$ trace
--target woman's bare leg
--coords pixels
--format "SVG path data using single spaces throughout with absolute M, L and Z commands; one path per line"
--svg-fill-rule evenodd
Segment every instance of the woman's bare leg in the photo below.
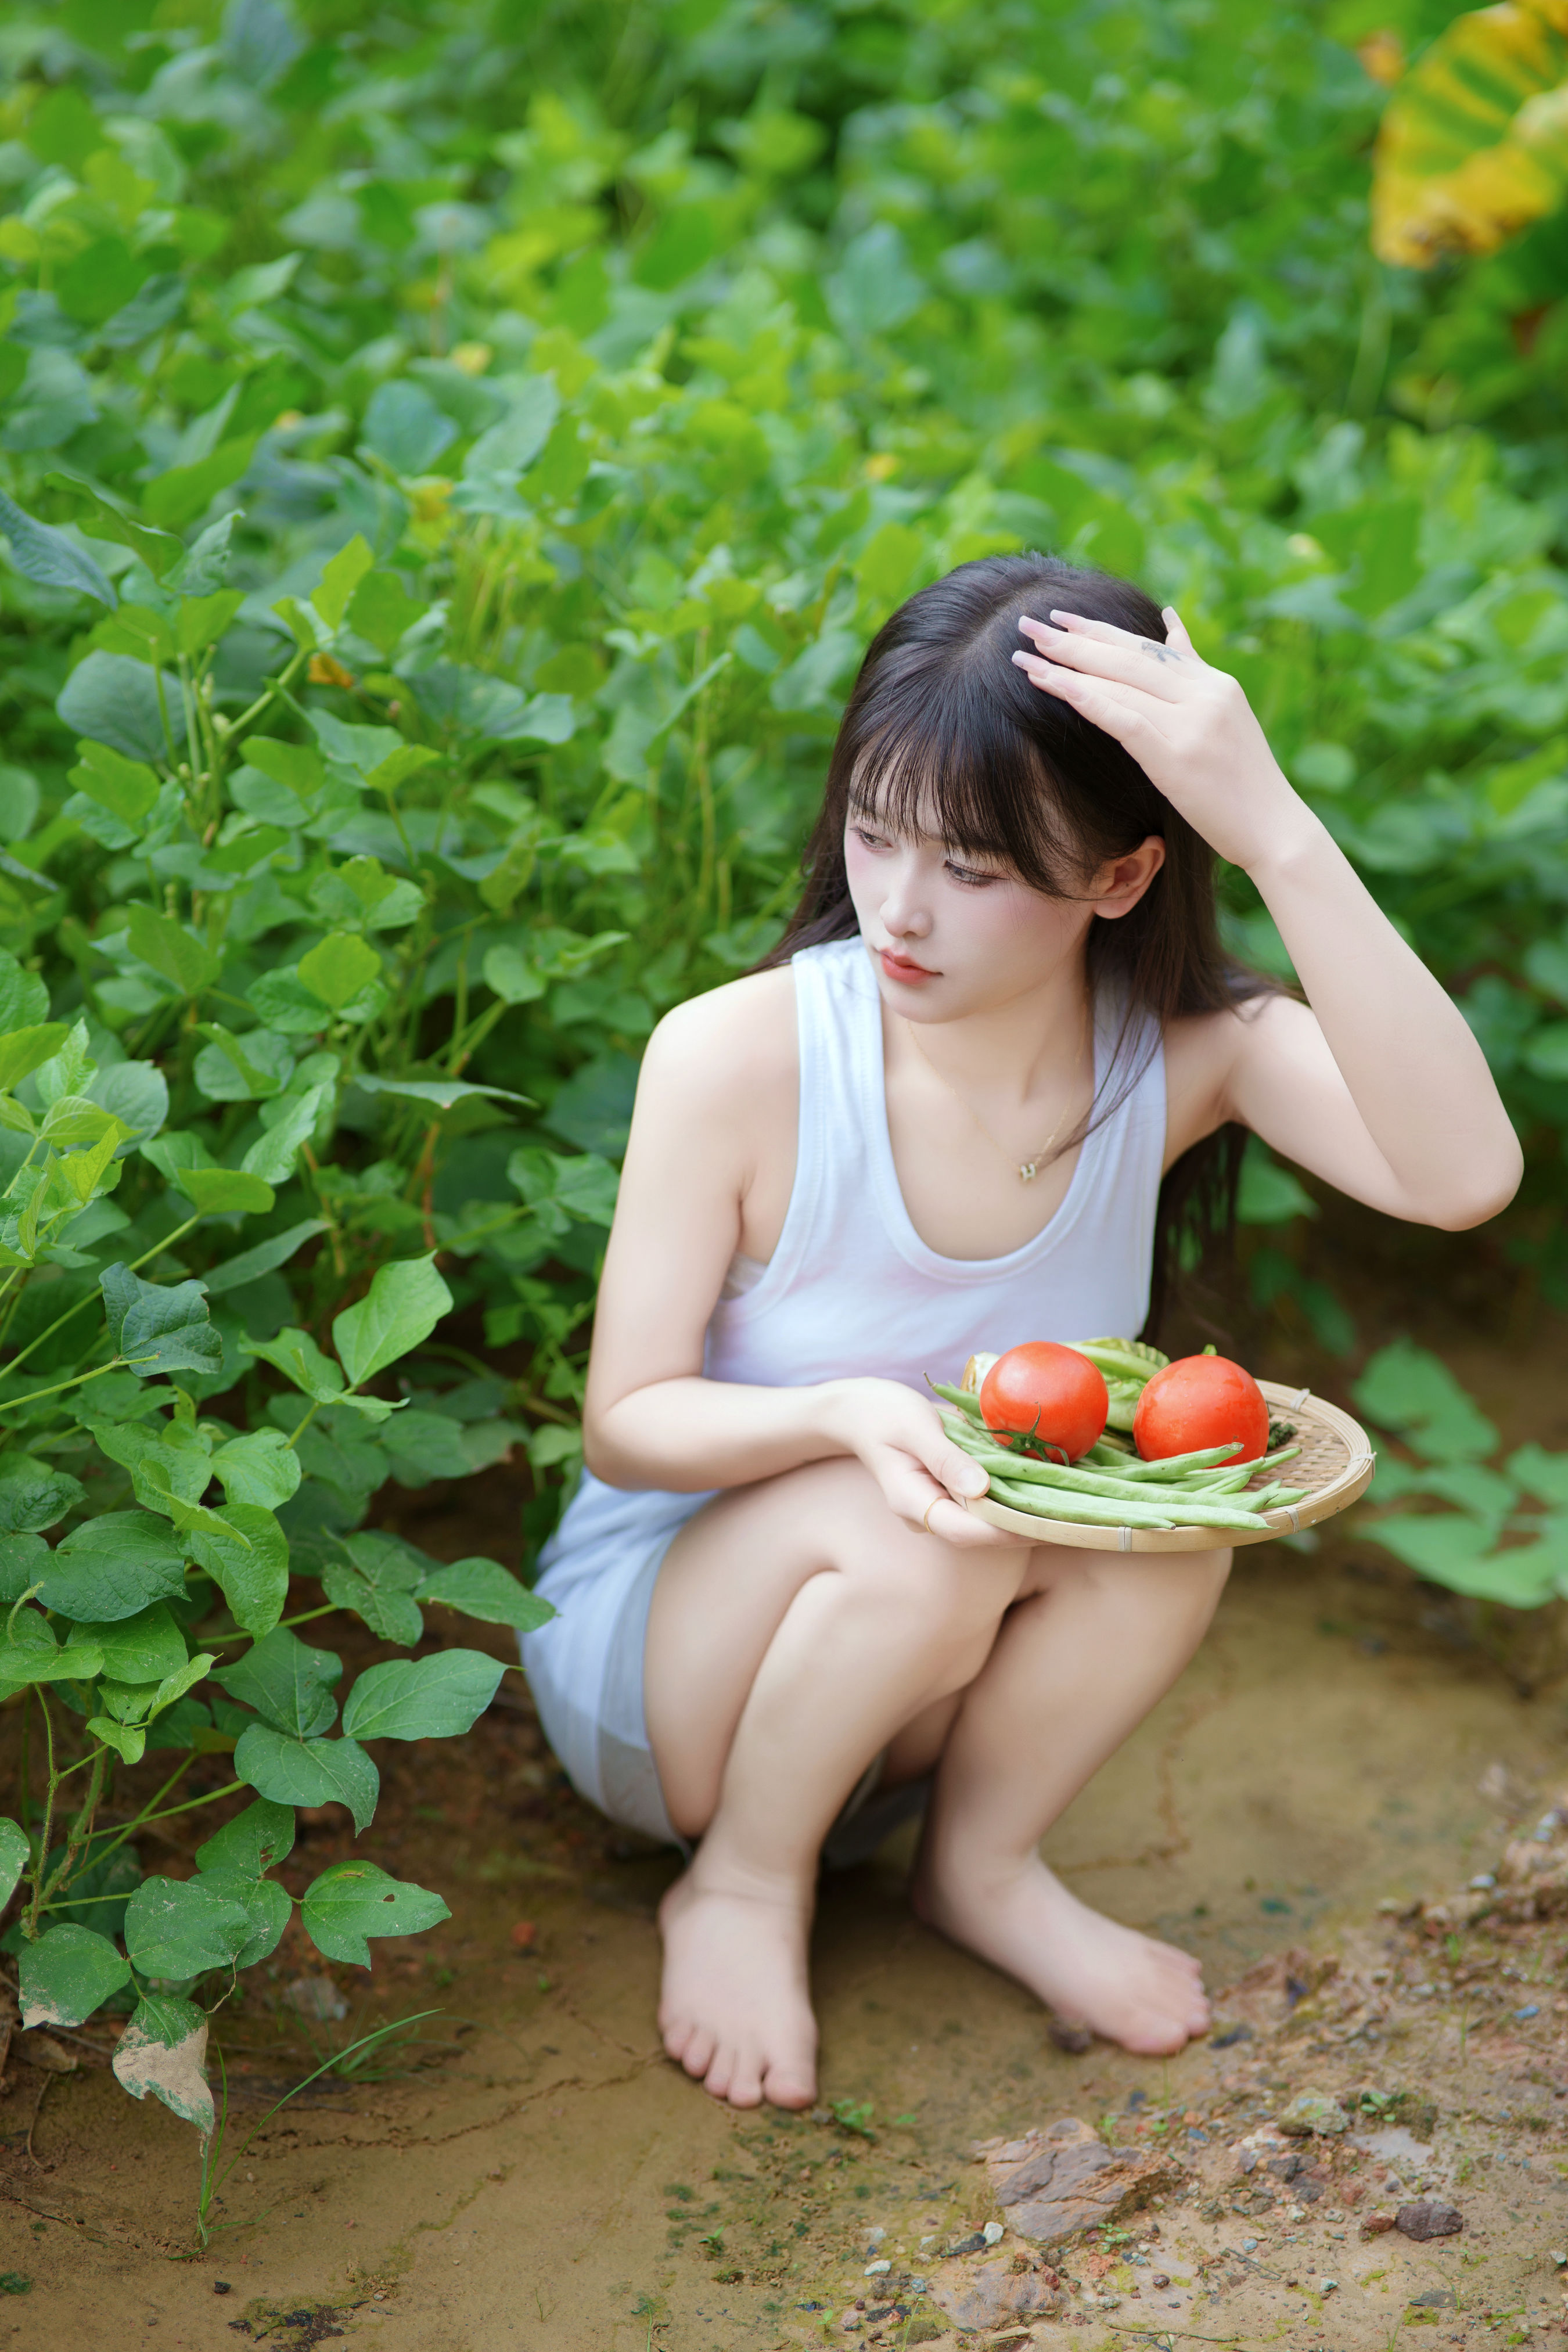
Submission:
M 816 2031 L 807 1990 L 806 1947 L 821 1843 L 866 1764 L 907 1724 L 975 1679 L 1028 1570 L 1029 1547 L 962 1551 L 894 1517 L 860 1464 L 834 1459 L 723 1496 L 687 1526 L 672 1545 L 656 1587 L 646 1649 L 645 1689 L 650 1741 L 673 1822 L 702 1843 L 660 1911 L 667 1957 L 659 2020 L 668 2050 L 714 2095 L 739 2105 L 808 2105 L 816 2094 Z
M 916 1906 L 922 1917 L 1026 1985 L 1060 2013 L 1141 2053 L 1174 2051 L 1210 2022 L 1197 1964 L 1186 1955 L 1120 1927 L 1078 1902 L 1039 1860 L 1038 1843 L 1047 1828 L 1173 1684 L 1202 1640 L 1229 1570 L 1228 1550 L 1150 1559 L 1037 1547 L 1031 1557 L 1028 1592 L 1010 1612 L 983 1670 L 963 1694 L 946 1739 L 916 1872 Z

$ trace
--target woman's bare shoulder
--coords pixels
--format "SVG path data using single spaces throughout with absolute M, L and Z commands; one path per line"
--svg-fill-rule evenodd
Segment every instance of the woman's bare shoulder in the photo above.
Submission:
M 651 1036 L 644 1063 L 644 1081 L 689 1100 L 721 1100 L 740 1107 L 799 1074 L 794 974 L 787 965 L 745 976 L 684 1002 L 664 1016 Z

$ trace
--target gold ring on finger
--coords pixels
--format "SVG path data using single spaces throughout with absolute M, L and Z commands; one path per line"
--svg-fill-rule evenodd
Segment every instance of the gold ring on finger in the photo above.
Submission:
M 944 1497 L 940 1494 L 931 1499 L 926 1509 L 922 1522 L 925 1531 L 929 1533 L 933 1532 L 930 1527 L 931 1513 Z

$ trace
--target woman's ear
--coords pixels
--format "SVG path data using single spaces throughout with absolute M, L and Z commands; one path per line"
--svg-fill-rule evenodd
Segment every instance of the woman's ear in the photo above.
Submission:
M 1106 864 L 1092 877 L 1087 896 L 1093 914 L 1113 920 L 1129 913 L 1139 903 L 1165 861 L 1165 844 L 1161 836 L 1150 835 L 1133 850 Z

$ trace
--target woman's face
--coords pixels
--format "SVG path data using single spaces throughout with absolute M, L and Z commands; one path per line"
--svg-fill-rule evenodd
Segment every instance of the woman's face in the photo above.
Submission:
M 1050 983 L 1067 968 L 1080 970 L 1089 926 L 1096 915 L 1112 920 L 1135 906 L 1163 862 L 1163 843 L 1154 835 L 1084 882 L 1080 897 L 1056 899 L 1035 890 L 993 861 L 950 849 L 931 835 L 897 833 L 871 810 L 852 804 L 844 834 L 847 878 L 859 925 L 884 999 L 892 1010 L 910 1019 L 944 1022 L 998 1008 Z

